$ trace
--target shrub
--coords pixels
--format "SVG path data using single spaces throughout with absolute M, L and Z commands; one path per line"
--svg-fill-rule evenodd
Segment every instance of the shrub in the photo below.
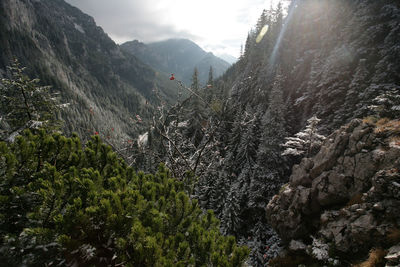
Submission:
M 219 231 L 218 221 L 211 211 L 204 212 L 200 209 L 196 200 L 191 200 L 183 191 L 183 185 L 172 177 L 167 169 L 161 164 L 156 174 L 137 173 L 113 152 L 110 147 L 103 144 L 97 135 L 82 148 L 80 140 L 77 136 L 67 138 L 59 134 L 49 135 L 42 131 L 35 135 L 27 131 L 12 144 L 0 143 L 0 236 L 1 240 L 0 261 L 11 266 L 45 266 L 49 265 L 108 266 L 122 265 L 131 266 L 240 266 L 248 255 L 248 248 L 236 246 L 235 238 L 222 236 Z

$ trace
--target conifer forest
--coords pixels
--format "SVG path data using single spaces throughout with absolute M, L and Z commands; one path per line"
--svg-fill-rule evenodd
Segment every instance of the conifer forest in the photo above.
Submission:
M 115 32 L 106 32 L 91 15 L 74 6 L 74 0 L 0 0 L 0 266 L 183 266 L 245 267 L 278 266 L 286 267 L 315 266 L 400 266 L 400 2 L 393 0 L 296 0 L 266 1 L 258 13 L 258 19 L 250 25 L 237 59 L 227 63 L 232 57 L 203 50 L 204 46 L 186 38 L 160 38 L 150 43 L 132 39 L 116 42 Z M 131 26 L 132 33 L 154 33 L 158 30 L 139 23 Z M 217 11 L 221 21 L 230 17 L 226 10 Z M 161 25 L 164 36 L 177 29 Z M 131 4 L 136 8 L 146 4 L 133 0 Z M 156 12 L 160 6 L 155 5 L 149 10 Z M 250 8 L 257 0 L 245 4 Z

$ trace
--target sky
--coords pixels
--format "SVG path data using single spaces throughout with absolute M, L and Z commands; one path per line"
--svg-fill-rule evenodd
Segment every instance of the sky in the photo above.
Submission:
M 118 44 L 135 39 L 145 43 L 160 41 L 172 38 L 186 38 L 192 40 L 205 50 L 217 55 L 226 54 L 238 57 L 240 52 L 240 46 L 245 43 L 249 31 L 256 23 L 263 9 L 270 7 L 271 3 L 276 4 L 278 0 L 65 0 L 70 4 L 77 7 L 94 18 L 97 24 Z

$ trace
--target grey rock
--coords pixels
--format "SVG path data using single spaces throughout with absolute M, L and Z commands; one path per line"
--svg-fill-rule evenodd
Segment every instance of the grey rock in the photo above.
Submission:
M 379 138 L 374 131 L 374 126 L 365 124 L 359 120 L 355 120 L 336 131 L 324 142 L 320 151 L 315 157 L 303 160 L 299 165 L 295 166 L 286 190 L 273 198 L 267 206 L 267 218 L 284 242 L 294 247 L 292 240 L 305 240 L 311 235 L 315 237 L 314 242 L 309 251 L 310 255 L 318 259 L 327 260 L 327 244 L 332 244 L 332 249 L 351 256 L 355 253 L 368 255 L 370 249 L 379 246 L 384 248 L 387 244 L 388 229 L 398 228 L 400 220 L 400 149 L 387 145 L 393 133 L 379 133 Z M 353 205 L 349 205 L 349 200 L 356 201 Z M 391 257 L 398 257 L 393 252 Z
M 391 246 L 393 247 L 389 248 L 387 255 L 385 257 L 391 265 L 389 266 L 395 266 L 392 264 L 400 264 L 400 245 L 395 245 L 397 246 Z
M 308 247 L 300 240 L 292 240 L 289 245 L 289 249 L 295 251 L 304 250 Z

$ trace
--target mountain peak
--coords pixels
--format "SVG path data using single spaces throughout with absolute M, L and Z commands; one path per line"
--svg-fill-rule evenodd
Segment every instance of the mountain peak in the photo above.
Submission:
M 190 84 L 194 68 L 198 68 L 200 83 L 205 84 L 208 78 L 209 69 L 212 65 L 215 79 L 216 78 L 221 75 L 229 68 L 230 64 L 222 59 L 217 57 L 211 52 L 207 52 L 194 42 L 188 39 L 180 38 L 171 39 L 145 44 L 133 41 L 122 44 L 121 48 L 137 57 L 157 70 L 166 73 L 174 73 L 178 79 L 182 80 L 185 84 Z

